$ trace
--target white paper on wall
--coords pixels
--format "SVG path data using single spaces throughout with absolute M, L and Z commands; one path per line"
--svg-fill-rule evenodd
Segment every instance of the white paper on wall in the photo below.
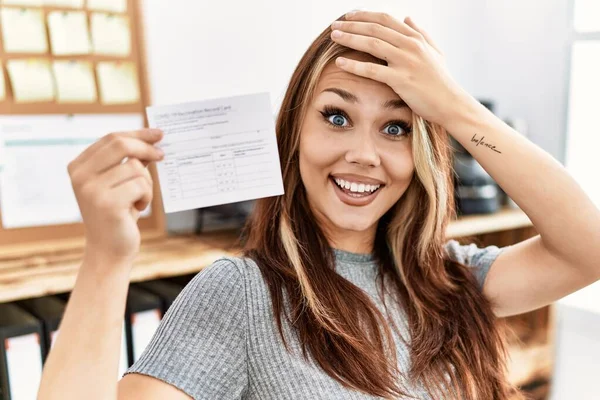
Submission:
M 117 13 L 124 13 L 127 9 L 127 0 L 87 0 L 87 8 L 92 10 L 105 11 Z
M 97 139 L 109 133 L 141 129 L 144 122 L 141 114 L 116 114 L 112 115 L 84 115 L 66 116 L 62 115 L 34 116 L 0 116 L 0 135 L 4 137 L 5 147 L 5 164 L 0 177 L 0 204 L 2 215 L 2 222 L 5 229 L 81 222 L 81 217 L 67 170 L 68 164 Z M 149 207 L 141 216 L 149 215 Z
M 53 11 L 48 14 L 48 30 L 49 30 L 52 54 L 57 55 L 74 55 L 89 54 L 91 51 L 91 47 L 86 13 L 82 11 Z
M 93 67 L 91 62 L 70 60 L 58 60 L 53 62 L 53 69 L 56 86 L 56 98 L 59 103 L 91 103 L 97 101 L 97 95 Z
M 134 356 L 134 362 L 137 361 L 149 343 L 157 330 L 161 320 L 161 313 L 159 309 L 155 309 L 142 312 L 134 313 L 132 316 L 132 332 Z
M 126 104 L 137 103 L 140 99 L 140 93 L 137 74 L 135 64 L 130 62 L 99 62 L 97 65 L 97 72 L 101 101 L 104 104 Z
M 12 8 L 2 8 L 0 11 L 0 26 L 2 31 L 4 51 L 8 53 L 31 53 L 35 54 L 46 53 L 48 50 L 48 44 L 42 11 L 38 9 Z
M 6 339 L 4 344 L 7 358 L 7 366 L 9 378 L 10 396 L 11 399 L 33 399 L 37 398 L 37 393 L 41 379 L 42 371 L 42 363 L 40 342 L 40 338 L 37 333 L 34 333 Z
M 92 13 L 91 18 L 91 34 L 93 46 L 93 50 L 95 54 L 118 56 L 128 56 L 131 52 L 131 39 L 129 19 L 127 16 L 122 16 L 113 14 L 99 13 Z
M 42 59 L 12 59 L 7 61 L 7 69 L 13 92 L 15 103 L 44 102 L 48 102 L 54 100 L 55 96 L 55 86 L 49 61 Z

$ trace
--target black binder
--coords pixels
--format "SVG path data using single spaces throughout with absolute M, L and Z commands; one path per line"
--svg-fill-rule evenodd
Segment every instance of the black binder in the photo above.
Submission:
M 162 307 L 160 298 L 153 294 L 133 285 L 130 285 L 128 293 L 126 308 L 125 325 L 127 340 L 128 357 L 130 366 L 138 359 L 154 334 L 159 324 L 162 317 Z
M 190 274 L 174 276 L 167 278 L 164 279 L 164 280 L 178 285 L 182 287 L 182 288 L 186 286 L 197 274 L 198 273 L 192 273 Z
M 58 331 L 59 326 L 65 309 L 65 302 L 56 296 L 43 296 L 45 297 L 33 298 L 17 301 L 16 304 L 34 316 L 41 321 L 43 330 L 42 351 L 43 362 L 44 364 L 52 346 L 53 340 Z
M 183 287 L 172 282 L 164 280 L 155 280 L 151 281 L 147 281 L 136 283 L 135 285 L 159 297 L 161 301 L 162 313 L 162 318 L 164 316 L 171 305 L 180 293 Z
M 42 350 L 41 345 L 43 333 L 42 324 L 33 316 L 13 303 L 2 303 L 0 309 L 0 400 L 33 399 L 37 398 L 42 371 Z

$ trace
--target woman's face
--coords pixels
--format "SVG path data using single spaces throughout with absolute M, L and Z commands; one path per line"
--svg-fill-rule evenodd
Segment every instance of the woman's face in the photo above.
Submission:
M 392 89 L 385 84 L 351 74 L 340 69 L 332 62 L 324 70 L 306 114 L 301 133 L 299 154 L 301 178 L 306 189 L 309 204 L 321 227 L 338 248 L 351 247 L 358 251 L 357 241 L 364 246 L 372 243 L 378 221 L 401 197 L 409 185 L 413 176 L 414 164 L 412 156 L 410 126 L 412 119 L 412 112 Z M 364 61 L 370 61 L 369 56 L 354 52 L 343 56 Z

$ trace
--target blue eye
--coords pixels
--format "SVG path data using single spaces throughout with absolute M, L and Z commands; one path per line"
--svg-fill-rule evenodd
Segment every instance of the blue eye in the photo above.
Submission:
M 392 123 L 394 124 L 390 124 L 385 128 L 389 128 L 389 131 L 385 133 L 394 136 L 400 136 L 403 130 L 407 134 L 409 130 L 404 126 L 402 126 L 406 124 Z
M 344 125 L 344 121 L 351 123 L 349 116 L 342 110 L 336 107 L 329 106 L 325 106 L 323 111 L 320 112 L 327 123 L 334 128 L 341 129 L 348 127 L 350 125 Z M 411 133 L 412 130 L 410 125 L 406 122 L 401 120 L 395 120 L 390 122 L 386 127 L 387 131 L 383 130 L 385 135 L 392 139 L 396 139 L 401 138 Z
M 341 109 L 329 106 L 325 106 L 324 110 L 320 112 L 326 122 L 334 128 L 338 128 L 339 129 L 347 127 L 349 125 L 344 125 L 344 121 L 349 121 L 350 119 L 347 114 L 343 111 Z
M 334 115 L 327 117 L 328 121 L 337 126 L 343 126 L 345 119 L 345 117 L 339 114 L 334 114 Z M 330 118 L 333 117 L 333 120 Z

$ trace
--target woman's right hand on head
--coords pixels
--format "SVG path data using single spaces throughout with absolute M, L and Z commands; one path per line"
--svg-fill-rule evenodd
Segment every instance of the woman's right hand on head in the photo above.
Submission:
M 86 243 L 86 255 L 114 261 L 133 261 L 139 250 L 141 237 L 137 223 L 140 213 L 151 203 L 153 192 L 153 185 L 150 173 L 146 167 L 150 162 L 162 160 L 163 156 L 162 151 L 154 146 L 163 136 L 162 131 L 154 129 L 143 129 L 135 131 L 122 133 L 113 133 L 106 135 L 90 146 L 68 165 L 68 170 L 74 191 L 84 223 Z

